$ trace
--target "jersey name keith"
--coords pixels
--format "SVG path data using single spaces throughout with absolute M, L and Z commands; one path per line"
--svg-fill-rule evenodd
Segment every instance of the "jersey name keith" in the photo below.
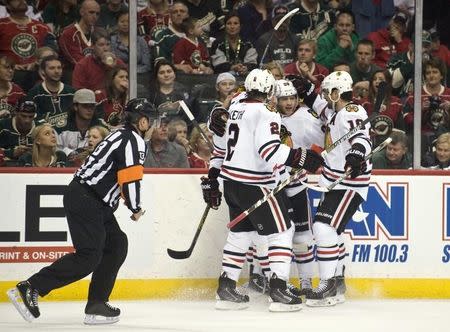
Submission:
M 238 120 L 242 119 L 243 116 L 245 112 L 245 110 L 241 110 L 239 111 L 232 111 L 230 115 L 231 120 Z

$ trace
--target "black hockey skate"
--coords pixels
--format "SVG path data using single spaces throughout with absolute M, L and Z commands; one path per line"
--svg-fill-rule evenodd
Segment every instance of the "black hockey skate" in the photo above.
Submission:
M 248 286 L 251 289 L 259 293 L 264 294 L 270 293 L 269 292 L 269 283 L 267 279 L 263 275 L 255 273 L 251 273 L 253 274 L 250 274 Z
M 86 315 L 84 320 L 84 324 L 91 325 L 110 324 L 115 323 L 119 321 L 120 313 L 121 313 L 120 309 L 112 306 L 107 302 L 87 302 L 85 309 L 85 313 Z
M 219 284 L 216 297 L 217 302 L 216 303 L 215 308 L 219 310 L 239 310 L 244 309 L 248 307 L 249 298 L 248 295 L 241 294 L 236 288 L 236 281 L 228 278 L 226 272 L 223 272 L 219 279 Z
M 8 296 L 11 301 L 20 314 L 26 321 L 31 322 L 36 318 L 40 317 L 40 313 L 38 305 L 38 299 L 39 295 L 37 290 L 32 288 L 31 284 L 27 281 L 23 281 L 18 283 L 14 289 L 10 289 L 7 293 Z M 21 300 L 19 303 L 19 296 Z
M 269 294 L 270 298 L 269 301 L 271 302 L 269 306 L 269 311 L 275 312 L 279 312 L 298 311 L 302 309 L 302 300 L 297 296 L 293 294 L 287 286 L 286 280 L 279 279 L 274 272 L 270 280 L 270 290 Z
M 313 307 L 334 306 L 336 303 L 335 297 L 336 295 L 336 282 L 335 278 L 324 280 L 320 280 L 319 286 L 311 291 L 306 296 L 306 305 Z

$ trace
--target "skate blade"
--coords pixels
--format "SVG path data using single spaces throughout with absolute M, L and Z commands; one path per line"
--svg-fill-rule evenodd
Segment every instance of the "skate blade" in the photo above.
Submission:
M 271 302 L 269 306 L 269 311 L 272 312 L 290 312 L 299 311 L 303 308 L 302 304 L 286 304 L 278 302 Z
M 104 316 L 87 314 L 85 317 L 84 322 L 84 324 L 89 325 L 97 325 L 112 324 L 117 322 L 121 319 L 120 318 L 119 316 L 113 317 L 106 317 Z
M 316 300 L 317 299 L 306 299 L 306 305 L 310 307 L 324 307 L 335 306 L 336 304 L 336 300 L 333 298 L 328 297 L 328 298 Z
M 345 302 L 346 300 L 345 295 L 343 294 L 338 294 L 340 295 L 336 295 L 334 298 L 334 299 L 336 302 L 336 304 L 341 304 Z
M 249 303 L 247 302 L 239 302 L 241 303 L 233 302 L 229 301 L 217 300 L 215 305 L 215 309 L 218 310 L 241 310 L 245 309 L 249 307 Z
M 7 295 L 10 300 L 16 309 L 19 313 L 27 322 L 31 323 L 35 318 L 22 302 L 19 302 L 20 294 L 19 296 L 18 290 L 15 288 L 7 291 Z

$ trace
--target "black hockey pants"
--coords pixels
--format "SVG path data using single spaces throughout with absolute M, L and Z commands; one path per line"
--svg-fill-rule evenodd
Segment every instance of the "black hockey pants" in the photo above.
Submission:
M 102 202 L 98 196 L 85 184 L 81 184 L 73 180 L 69 185 L 64 196 L 64 207 L 75 252 L 62 257 L 49 266 L 42 269 L 28 280 L 33 288 L 37 289 L 40 295 L 44 296 L 54 289 L 67 285 L 83 278 L 92 272 L 88 301 L 108 301 L 116 280 L 117 274 L 127 255 L 128 241 L 125 233 L 121 230 L 113 213 L 113 209 Z

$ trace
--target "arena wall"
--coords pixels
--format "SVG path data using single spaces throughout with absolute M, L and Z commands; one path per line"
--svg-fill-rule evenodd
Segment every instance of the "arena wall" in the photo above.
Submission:
M 346 230 L 348 296 L 355 298 L 450 298 L 450 177 L 447 172 L 431 171 L 379 171 L 373 176 L 368 200 L 353 217 Z M 118 299 L 167 298 L 212 298 L 220 268 L 222 248 L 226 238 L 227 209 L 224 203 L 218 211 L 211 210 L 192 256 L 185 260 L 173 260 L 166 254 L 166 249 L 184 250 L 188 248 L 204 209 L 199 183 L 203 171 L 154 170 L 146 172 L 143 183 L 143 205 L 147 213 L 138 223 L 129 220 L 130 212 L 121 204 L 116 214 L 119 224 L 129 237 L 129 254 L 118 276 L 118 281 L 112 297 Z M 74 169 L 65 169 L 51 174 L 49 170 L 21 169 L 0 169 L 0 221 L 0 301 L 6 301 L 6 290 L 62 255 L 73 250 L 62 207 L 62 196 L 65 186 L 70 182 Z M 88 283 L 87 279 L 50 293 L 47 300 L 76 300 L 86 298 Z M 310 191 L 310 198 L 313 212 L 318 203 L 321 194 Z M 248 274 L 244 270 L 243 279 Z

